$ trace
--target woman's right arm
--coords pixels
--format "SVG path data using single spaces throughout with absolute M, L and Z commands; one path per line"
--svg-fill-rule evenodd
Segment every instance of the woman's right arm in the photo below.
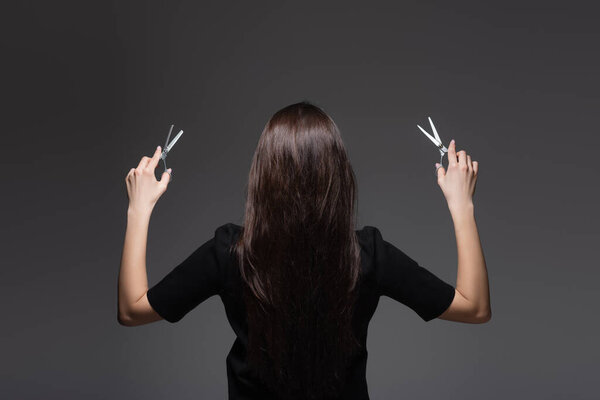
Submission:
M 437 318 L 448 320 L 473 323 L 483 323 L 491 320 L 491 313 L 489 287 L 486 265 L 474 215 L 474 209 L 473 196 L 477 179 L 478 161 L 471 161 L 471 157 L 463 149 L 456 154 L 456 145 L 453 139 L 448 148 L 448 172 L 442 166 L 438 170 L 438 183 L 446 198 L 453 222 L 457 245 L 458 262 L 456 290 L 454 300 L 445 312 Z

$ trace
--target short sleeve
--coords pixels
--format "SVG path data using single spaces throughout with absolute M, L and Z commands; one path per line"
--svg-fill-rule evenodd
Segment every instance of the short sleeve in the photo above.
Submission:
M 419 264 L 402 251 L 392 244 L 383 239 L 380 231 L 375 227 L 366 227 L 369 232 L 374 266 L 374 280 L 381 294 L 398 301 L 412 309 L 426 322 L 438 317 L 449 307 L 454 298 L 455 288 Z
M 175 267 L 155 285 L 148 290 L 147 294 L 148 300 L 153 309 L 164 319 L 169 322 L 174 323 L 180 320 L 189 312 L 201 303 L 210 297 L 221 293 L 224 287 L 225 273 L 223 269 L 223 253 L 230 242 L 232 230 L 230 223 L 216 228 L 214 236 L 201 245 L 183 261 Z

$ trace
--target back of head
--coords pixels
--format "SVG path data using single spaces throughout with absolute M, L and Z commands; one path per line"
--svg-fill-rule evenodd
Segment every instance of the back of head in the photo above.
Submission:
M 304 100 L 286 107 L 275 113 L 267 123 L 258 142 L 249 175 L 243 230 L 235 247 L 244 283 L 244 297 L 247 310 L 249 339 L 247 359 L 254 372 L 273 392 L 286 399 L 322 399 L 335 395 L 343 382 L 347 365 L 359 345 L 353 334 L 351 326 L 353 307 L 357 295 L 360 276 L 360 250 L 355 233 L 355 212 L 356 192 L 355 177 L 336 124 L 322 109 Z

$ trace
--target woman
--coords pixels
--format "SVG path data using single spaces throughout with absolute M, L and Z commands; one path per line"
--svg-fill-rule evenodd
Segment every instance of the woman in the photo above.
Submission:
M 128 221 L 119 279 L 119 323 L 134 327 L 163 319 L 174 323 L 210 296 L 218 294 L 223 301 L 228 319 L 237 337 L 226 361 L 230 399 L 368 399 L 366 376 L 366 340 L 368 324 L 382 294 L 411 307 L 425 322 L 437 318 L 460 322 L 483 323 L 491 318 L 486 267 L 475 222 L 473 201 L 478 165 L 464 150 L 456 152 L 454 140 L 450 143 L 448 172 L 441 166 L 437 171 L 437 181 L 445 196 L 454 222 L 458 251 L 458 268 L 456 288 L 440 279 L 383 238 L 377 227 L 367 226 L 355 231 L 355 178 L 336 124 L 322 109 L 305 101 L 285 107 L 274 114 L 263 129 L 250 169 L 243 227 L 229 222 L 217 228 L 214 237 L 204 243 L 148 291 L 145 263 L 146 239 L 150 214 L 159 197 L 166 190 L 170 176 L 166 171 L 158 182 L 153 175 L 161 154 L 159 147 L 152 158 L 143 157 L 137 168 L 131 169 L 126 179 L 129 198 Z

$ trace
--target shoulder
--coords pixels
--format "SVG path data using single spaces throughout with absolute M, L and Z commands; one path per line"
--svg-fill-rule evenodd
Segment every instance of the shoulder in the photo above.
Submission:
M 215 229 L 214 236 L 214 241 L 215 247 L 218 252 L 227 253 L 230 251 L 232 246 L 239 236 L 243 226 L 230 222 L 224 224 L 219 226 Z
M 373 254 L 376 247 L 378 243 L 382 240 L 382 236 L 380 231 L 377 227 L 369 225 L 365 225 L 363 228 L 355 230 L 360 244 L 369 254 Z
M 240 225 L 230 222 L 229 222 L 219 226 L 215 229 L 215 238 L 220 240 L 222 242 L 228 240 L 234 239 L 242 231 L 243 227 Z
M 369 225 L 365 225 L 363 228 L 355 230 L 360 247 L 362 272 L 366 281 L 372 281 L 376 274 L 377 262 L 376 264 L 377 256 L 377 249 L 382 240 L 381 233 L 377 227 Z
M 237 264 L 235 261 L 237 258 L 234 249 L 234 245 L 238 238 L 243 228 L 242 226 L 231 222 L 229 222 L 219 226 L 215 229 L 213 241 L 215 253 L 222 272 L 225 285 L 230 281 L 237 270 Z
M 379 281 L 386 279 L 385 275 L 389 273 L 397 273 L 414 271 L 418 263 L 402 250 L 390 242 L 384 239 L 380 230 L 376 227 L 368 225 L 356 231 L 361 247 L 361 256 L 366 260 L 365 264 L 366 272 L 374 279 Z

